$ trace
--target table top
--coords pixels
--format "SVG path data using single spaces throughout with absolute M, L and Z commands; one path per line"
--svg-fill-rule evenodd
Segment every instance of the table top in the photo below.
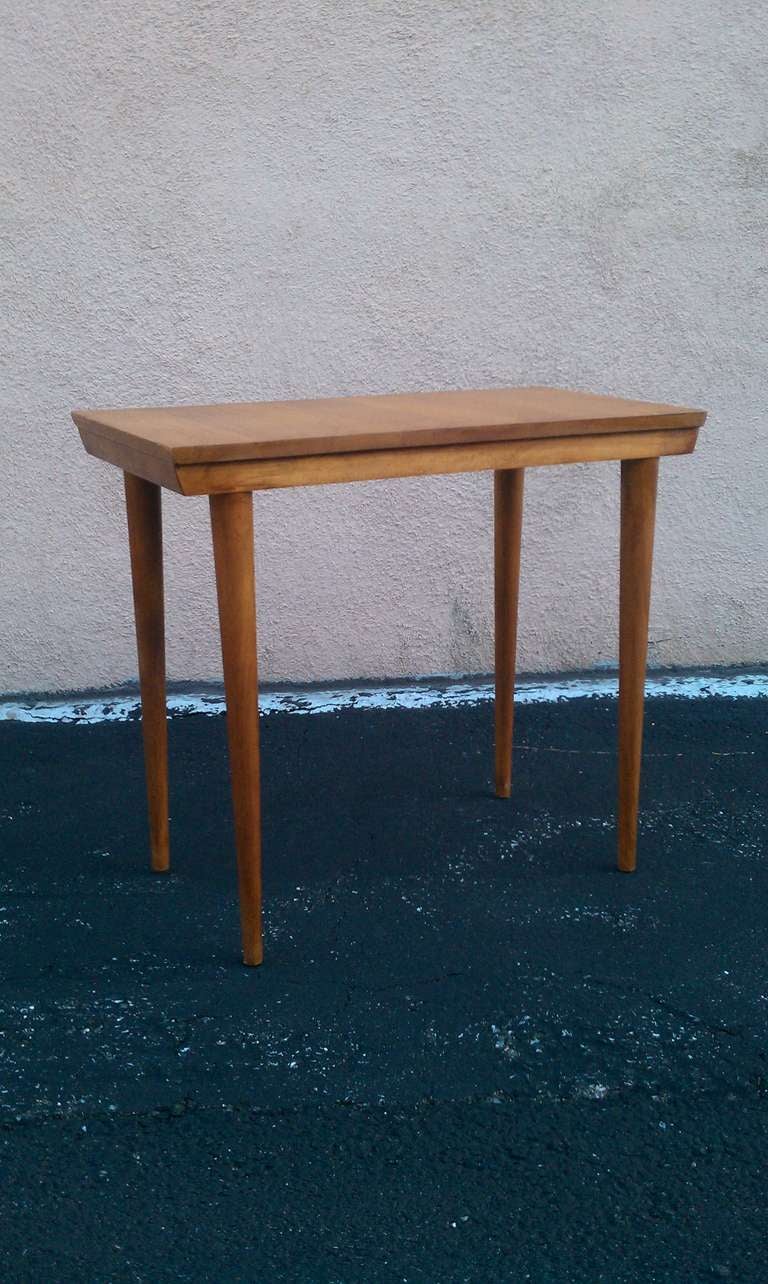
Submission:
M 577 435 L 699 427 L 707 416 L 702 410 L 545 387 L 520 387 L 268 402 L 120 409 L 75 410 L 72 415 L 87 445 L 95 439 L 109 448 L 110 461 L 121 465 L 124 451 L 127 470 L 137 454 L 160 457 L 170 466 L 336 454 L 351 452 L 528 440 Z

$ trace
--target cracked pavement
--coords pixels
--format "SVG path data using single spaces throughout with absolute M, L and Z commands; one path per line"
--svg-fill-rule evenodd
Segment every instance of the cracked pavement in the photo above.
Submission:
M 179 716 L 170 722 L 172 874 L 148 873 L 139 726 L 134 722 L 85 726 L 0 723 L 0 1140 L 3 1276 L 10 1280 L 477 1280 L 590 1281 L 766 1279 L 763 1177 L 766 1155 L 768 978 L 765 970 L 767 701 L 649 699 L 637 875 L 614 871 L 615 701 L 589 698 L 519 708 L 512 800 L 496 801 L 490 788 L 492 711 L 488 705 L 271 714 L 262 720 L 266 962 L 258 971 L 239 966 L 234 862 L 222 717 Z

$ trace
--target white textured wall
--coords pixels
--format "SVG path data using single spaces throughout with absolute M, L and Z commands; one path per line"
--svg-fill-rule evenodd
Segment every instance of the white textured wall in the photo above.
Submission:
M 662 466 L 651 654 L 655 664 L 757 661 L 768 658 L 766 253 L 768 12 L 764 4 L 697 0 L 427 0 L 267 3 L 197 0 L 54 0 L 42 5 L 6 0 L 1 23 L 2 355 L 0 453 L 0 690 L 78 688 L 122 681 L 135 673 L 120 474 L 85 456 L 67 413 L 72 406 L 281 397 L 519 383 L 552 383 L 709 407 L 698 455 Z M 492 664 L 490 477 L 480 475 L 268 494 L 256 498 L 262 675 L 271 680 L 489 670 Z M 573 669 L 612 661 L 616 654 L 617 467 L 601 466 L 529 474 L 520 663 L 522 670 Z M 169 496 L 166 501 L 170 677 L 215 680 L 219 670 L 206 502 Z

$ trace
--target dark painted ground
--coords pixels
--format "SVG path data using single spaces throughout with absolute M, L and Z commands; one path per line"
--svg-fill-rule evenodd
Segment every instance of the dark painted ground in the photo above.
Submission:
M 263 720 L 267 963 L 255 972 L 238 966 L 235 888 L 222 718 L 186 717 L 171 723 L 174 874 L 163 879 L 146 872 L 139 728 L 134 724 L 87 727 L 0 724 L 0 1271 L 11 1281 L 541 1281 L 766 1281 L 767 1027 L 766 920 L 768 865 L 765 861 L 768 704 L 764 700 L 649 701 L 640 872 L 622 877 L 613 868 L 615 702 L 593 700 L 520 708 L 514 800 L 502 804 L 490 795 L 491 708 L 270 716 Z

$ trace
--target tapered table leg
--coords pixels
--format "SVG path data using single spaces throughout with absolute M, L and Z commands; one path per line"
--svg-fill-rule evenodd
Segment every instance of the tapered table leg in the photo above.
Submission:
M 260 965 L 263 955 L 261 920 L 261 852 L 257 659 L 252 496 L 250 492 L 210 495 L 210 507 L 227 711 L 228 743 L 237 853 L 243 960 L 248 965 Z
M 524 469 L 497 470 L 494 475 L 494 552 L 495 574 L 495 790 L 498 797 L 510 797 L 518 607 L 523 501 Z
M 620 613 L 619 744 L 618 817 L 618 868 L 629 873 L 635 869 L 643 728 L 644 696 L 658 468 L 658 458 L 621 461 Z
M 161 490 L 159 486 L 126 472 L 124 476 L 142 711 L 142 722 L 151 850 L 151 868 L 158 873 L 169 870 L 168 770 L 166 704 Z

